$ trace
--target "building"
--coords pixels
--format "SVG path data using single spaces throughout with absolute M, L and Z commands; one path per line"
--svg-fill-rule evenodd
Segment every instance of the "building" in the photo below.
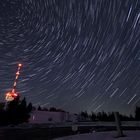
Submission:
M 55 123 L 70 122 L 76 122 L 77 120 L 77 115 L 68 113 L 66 112 L 59 112 L 43 111 L 33 111 L 31 114 L 31 116 L 29 120 L 29 123 L 34 123 L 36 124 L 40 123 L 38 124 L 45 123 L 52 123 L 53 121 L 53 123 L 57 122 Z

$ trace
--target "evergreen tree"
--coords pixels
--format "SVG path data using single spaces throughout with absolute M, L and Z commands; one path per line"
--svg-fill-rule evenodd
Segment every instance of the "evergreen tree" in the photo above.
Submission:
M 41 107 L 40 104 L 37 110 L 40 111 L 43 109 Z
M 97 118 L 96 114 L 92 112 L 91 116 L 91 120 L 94 121 L 98 120 L 97 119 Z
M 56 112 L 58 110 L 54 107 L 51 107 L 50 110 L 52 112 Z
M 138 121 L 140 121 L 140 107 L 137 106 L 135 110 L 135 119 Z
M 88 113 L 86 112 L 88 111 L 83 111 L 85 112 L 81 112 L 80 114 L 83 118 L 83 119 L 87 120 L 89 117 Z
M 8 103 L 7 102 L 7 106 L 5 110 L 3 109 L 4 110 L 0 110 L 0 125 L 15 124 L 23 123 L 24 122 L 28 122 L 28 120 L 30 116 L 31 109 L 31 105 L 30 104 L 27 106 L 26 100 L 25 98 L 21 101 L 18 99 L 12 101 Z
M 27 107 L 28 112 L 31 112 L 33 108 L 32 103 L 29 103 Z

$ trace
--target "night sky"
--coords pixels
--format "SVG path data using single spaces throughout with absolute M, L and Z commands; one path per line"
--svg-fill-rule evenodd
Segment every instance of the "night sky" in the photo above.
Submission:
M 107 111 L 119 111 L 122 113 L 132 113 L 136 105 L 140 105 L 140 0 L 0 0 L 0 100 L 4 102 L 4 94 L 12 88 L 18 63 L 22 63 L 23 66 L 19 80 L 17 89 L 22 97 L 26 97 L 27 101 L 31 101 L 35 105 L 39 105 L 47 107 L 53 106 L 59 108 L 72 112 L 79 112 L 82 110 L 93 111 L 97 112 L 102 110 Z

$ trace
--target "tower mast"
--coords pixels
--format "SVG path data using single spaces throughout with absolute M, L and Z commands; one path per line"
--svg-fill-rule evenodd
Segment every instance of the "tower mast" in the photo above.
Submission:
M 16 77 L 15 78 L 13 87 L 12 92 L 13 93 L 14 93 L 16 88 L 18 79 L 20 74 L 20 69 L 21 71 L 22 64 L 18 64 L 18 68 L 16 73 Z
M 5 96 L 6 101 L 9 101 L 7 102 L 12 101 L 16 99 L 19 98 L 19 95 L 16 91 L 17 82 L 20 74 L 20 69 L 21 71 L 22 64 L 18 64 L 18 68 L 16 74 L 16 75 L 13 86 L 12 90 L 7 93 L 6 94 L 6 98 Z

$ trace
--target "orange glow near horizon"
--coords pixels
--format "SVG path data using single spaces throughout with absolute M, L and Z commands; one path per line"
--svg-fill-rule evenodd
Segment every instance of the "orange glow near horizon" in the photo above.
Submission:
M 9 92 L 7 93 L 6 94 L 6 100 L 9 101 L 13 101 L 16 97 L 20 96 L 16 93 L 14 92 Z

